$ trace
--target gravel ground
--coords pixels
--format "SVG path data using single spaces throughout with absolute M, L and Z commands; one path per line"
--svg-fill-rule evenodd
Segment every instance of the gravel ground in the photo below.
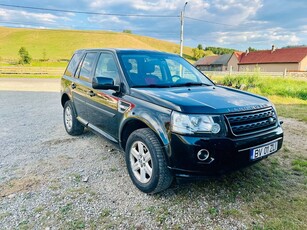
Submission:
M 231 210 L 240 210 L 243 201 L 239 200 L 225 204 L 220 203 L 219 199 L 211 200 L 215 193 L 222 194 L 227 188 L 220 187 L 220 191 L 212 191 L 208 196 L 208 190 L 201 191 L 194 183 L 190 184 L 173 185 L 169 190 L 157 195 L 147 195 L 140 192 L 134 187 L 128 176 L 125 165 L 123 154 L 102 138 L 88 131 L 78 137 L 72 137 L 67 134 L 62 123 L 62 108 L 60 104 L 59 80 L 44 80 L 20 80 L 31 86 L 26 87 L 15 85 L 15 92 L 8 87 L 10 80 L 0 79 L 0 128 L 0 229 L 76 229 L 80 228 L 91 229 L 158 229 L 162 228 L 183 229 L 246 229 L 246 221 L 231 217 L 223 218 L 213 214 L 220 206 L 227 207 Z M 44 83 L 44 92 L 39 92 L 40 81 Z M 301 141 L 302 148 L 306 148 L 305 142 Z M 296 128 L 300 128 L 302 124 L 297 124 Z

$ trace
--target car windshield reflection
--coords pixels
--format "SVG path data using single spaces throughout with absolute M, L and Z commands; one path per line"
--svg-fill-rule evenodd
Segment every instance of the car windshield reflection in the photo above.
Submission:
M 175 87 L 196 86 L 210 86 L 215 85 L 207 77 L 200 72 L 192 65 L 188 62 L 182 58 L 176 55 L 162 54 L 155 54 L 150 53 L 146 54 L 120 54 L 120 60 L 123 64 L 123 70 L 125 74 L 130 86 L 136 88 L 146 87 L 155 88 Z

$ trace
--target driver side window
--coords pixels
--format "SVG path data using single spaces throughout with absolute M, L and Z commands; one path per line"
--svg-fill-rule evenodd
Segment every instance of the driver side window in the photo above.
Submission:
M 117 85 L 119 85 L 120 81 L 119 77 L 119 73 L 118 68 L 114 59 L 113 55 L 110 53 L 101 53 L 99 58 L 95 72 L 95 77 L 104 77 L 111 78 L 114 80 L 114 84 Z

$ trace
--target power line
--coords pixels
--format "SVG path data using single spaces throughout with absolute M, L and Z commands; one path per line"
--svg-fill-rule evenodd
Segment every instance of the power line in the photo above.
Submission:
M 1 4 L 0 2 L 0 6 L 17 8 L 28 9 L 37 10 L 48 11 L 59 12 L 72 13 L 81 14 L 96 15 L 111 16 L 130 17 L 145 17 L 168 18 L 179 18 L 179 16 L 177 15 L 153 15 L 147 14 L 149 15 L 137 14 L 127 14 L 109 13 L 94 12 L 84 11 L 65 10 L 59 9 L 43 8 L 39 7 L 25 6 L 17 5 L 5 4 Z
M 214 24 L 226 26 L 230 26 L 233 27 L 238 25 L 236 25 L 226 24 L 217 22 L 209 21 L 201 19 L 194 18 L 186 16 L 184 17 L 191 20 L 192 20 L 204 22 L 212 24 Z

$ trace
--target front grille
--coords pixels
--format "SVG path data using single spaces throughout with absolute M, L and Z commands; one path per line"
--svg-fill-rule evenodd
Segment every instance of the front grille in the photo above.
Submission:
M 258 132 L 276 127 L 277 123 L 277 117 L 272 107 L 269 108 L 260 110 L 246 112 L 229 114 L 225 115 L 226 119 L 233 134 L 237 136 L 242 135 L 252 134 L 253 133 Z

